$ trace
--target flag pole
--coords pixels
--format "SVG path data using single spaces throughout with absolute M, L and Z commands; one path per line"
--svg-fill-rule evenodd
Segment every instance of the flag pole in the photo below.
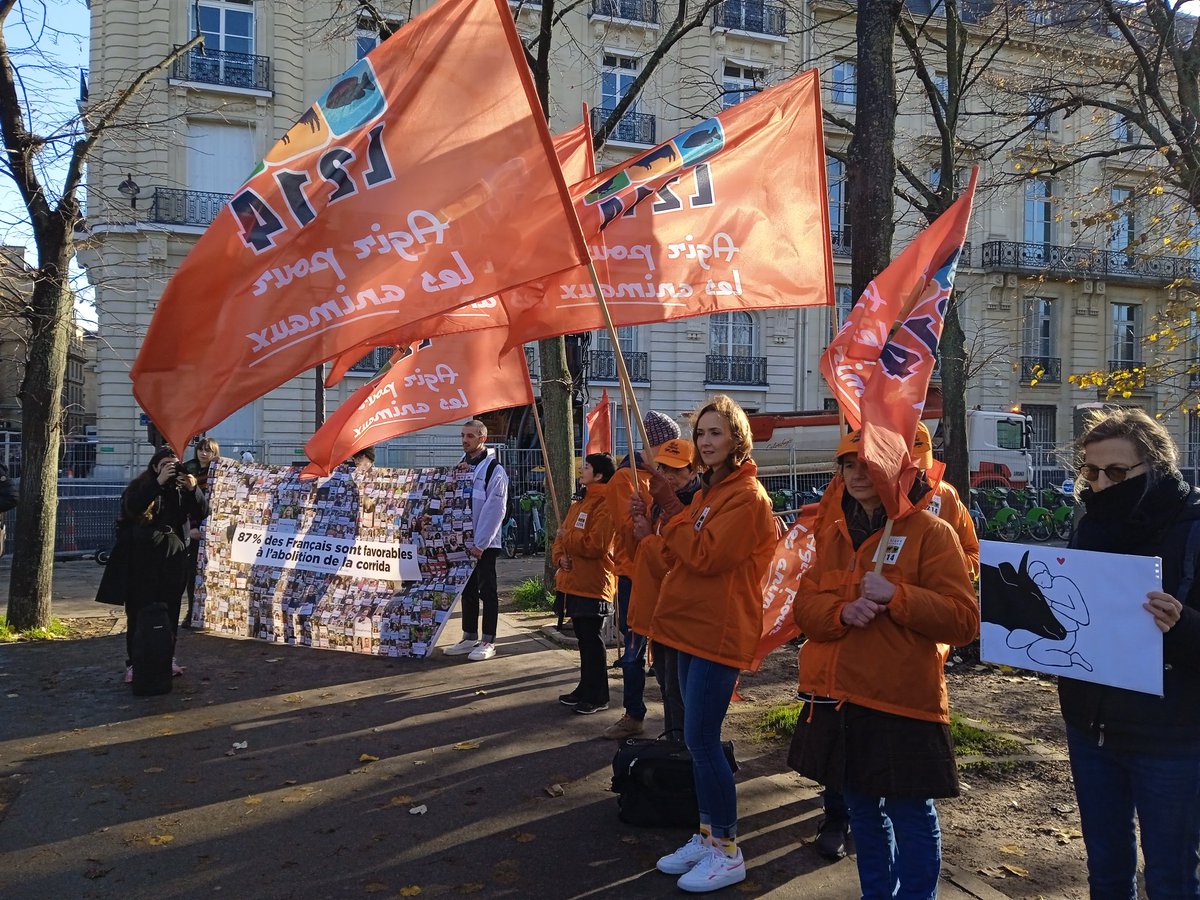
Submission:
M 546 476 L 545 480 L 548 486 L 553 509 L 555 516 L 556 525 L 561 524 L 563 520 L 563 516 L 559 502 L 553 478 L 540 415 L 538 411 L 538 396 L 531 405 L 535 424 L 543 459 L 543 464 L 546 470 Z
M 878 553 L 878 557 L 875 562 L 874 570 L 875 574 L 880 574 L 883 566 L 886 553 L 887 545 L 893 532 L 894 519 L 888 518 L 885 523 L 879 545 Z

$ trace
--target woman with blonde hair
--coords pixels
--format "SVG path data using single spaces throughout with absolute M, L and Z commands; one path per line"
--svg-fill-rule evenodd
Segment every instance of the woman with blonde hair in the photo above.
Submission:
M 661 555 L 660 568 L 666 571 L 651 623 L 650 639 L 678 651 L 678 676 L 684 704 L 684 738 L 691 755 L 699 810 L 698 832 L 682 847 L 657 861 L 660 872 L 679 876 L 677 886 L 689 892 L 709 892 L 745 880 L 747 867 L 736 843 L 737 807 L 733 773 L 721 745 L 721 729 L 740 670 L 751 665 L 762 629 L 762 586 L 777 542 L 771 501 L 758 480 L 749 422 L 743 410 L 727 396 L 717 395 L 694 418 L 693 441 L 702 466 L 701 487 L 688 506 L 671 518 L 658 534 L 645 537 L 646 551 Z M 633 509 L 635 532 L 648 533 L 644 503 Z
M 1163 697 L 1062 677 L 1057 682 L 1086 851 L 1091 897 L 1129 899 L 1137 897 L 1138 828 L 1145 865 L 1145 887 L 1149 898 L 1200 898 L 1200 587 L 1197 583 L 1197 549 L 1200 545 L 1200 492 L 1184 480 L 1178 469 L 1176 448 L 1165 428 L 1139 408 L 1101 410 L 1091 416 L 1076 444 L 1077 494 L 1085 510 L 1068 545 L 1072 548 L 1162 558 L 1162 590 L 1121 598 L 1124 603 L 1141 605 L 1163 635 Z

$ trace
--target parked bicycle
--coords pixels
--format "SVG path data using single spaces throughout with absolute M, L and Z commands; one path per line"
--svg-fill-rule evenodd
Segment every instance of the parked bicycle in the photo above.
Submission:
M 1038 502 L 1036 489 L 1031 487 L 1023 489 L 1009 489 L 1007 498 L 1008 504 L 1018 511 L 1021 516 L 1023 533 L 1027 534 L 1034 540 L 1040 542 L 1048 541 L 1054 534 L 1053 516 L 1049 510 Z
M 1041 489 L 1040 495 L 1042 500 L 1042 505 L 1050 509 L 1055 535 L 1062 540 L 1068 540 L 1074 527 L 1074 516 L 1076 505 L 1076 497 L 1072 492 L 1064 491 L 1059 485 L 1049 485 Z
M 515 558 L 519 552 L 529 555 L 544 552 L 546 536 L 543 517 L 544 513 L 545 493 L 530 490 L 524 493 L 514 501 L 510 501 L 510 513 L 501 530 L 502 549 L 508 558 Z
M 971 488 L 972 514 L 978 536 L 986 539 L 995 538 L 1012 543 L 1019 539 L 1025 528 L 1021 515 L 1007 503 L 1007 490 L 999 487 L 983 489 Z

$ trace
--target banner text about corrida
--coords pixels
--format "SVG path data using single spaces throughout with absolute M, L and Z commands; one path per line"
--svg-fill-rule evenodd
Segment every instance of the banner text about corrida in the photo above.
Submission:
M 419 581 L 421 577 L 414 546 L 339 538 L 322 535 L 309 535 L 289 530 L 271 530 L 264 527 L 243 524 L 238 526 L 232 543 L 231 554 L 233 562 L 335 574 L 339 573 L 397 581 Z

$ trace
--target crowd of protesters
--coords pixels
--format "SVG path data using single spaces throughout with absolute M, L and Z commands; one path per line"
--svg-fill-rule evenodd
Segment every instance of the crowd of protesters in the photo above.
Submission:
M 959 793 L 944 669 L 950 646 L 968 644 L 979 636 L 979 541 L 959 496 L 936 475 L 929 432 L 919 424 L 910 451 L 918 472 L 907 497 L 913 512 L 889 521 L 858 430 L 844 434 L 835 452 L 835 474 L 822 499 L 812 559 L 792 608 L 803 639 L 799 659 L 799 695 L 804 703 L 786 763 L 824 787 L 825 812 L 815 844 L 822 856 L 841 858 L 852 835 L 863 898 L 935 898 L 941 869 L 941 836 L 935 800 Z M 762 588 L 781 533 L 755 466 L 748 417 L 734 401 L 719 394 L 692 416 L 690 440 L 670 417 L 652 410 L 643 419 L 648 448 L 618 465 L 607 453 L 584 458 L 578 489 L 551 549 L 559 593 L 579 644 L 579 683 L 558 701 L 585 716 L 610 708 L 603 621 L 616 612 L 621 634 L 622 716 L 601 733 L 610 739 L 643 734 L 647 661 L 661 686 L 665 738 L 684 741 L 691 756 L 699 816 L 692 838 L 656 864 L 687 892 L 710 892 L 745 880 L 747 866 L 737 840 L 737 792 L 720 733 L 740 672 L 752 664 L 762 630 Z M 1095 412 L 1076 444 L 1077 490 L 1083 509 L 1069 544 L 1071 548 L 1161 558 L 1163 588 L 1136 599 L 1163 635 L 1163 697 L 1065 677 L 1057 680 L 1093 898 L 1136 898 L 1139 845 L 1149 898 L 1200 898 L 1200 491 L 1182 480 L 1175 446 L 1163 426 L 1137 408 Z M 168 449 L 159 450 L 123 494 L 118 538 L 97 599 L 124 603 L 131 637 L 140 609 L 165 601 L 175 627 L 186 587 L 191 621 L 196 540 L 208 511 L 204 481 L 220 447 L 204 439 L 186 466 Z M 476 569 L 463 594 L 463 639 L 443 652 L 480 661 L 494 657 L 498 610 L 495 567 L 507 480 L 480 420 L 464 424 L 462 469 L 472 471 Z M 373 452 L 348 461 L 352 469 L 374 464 Z

